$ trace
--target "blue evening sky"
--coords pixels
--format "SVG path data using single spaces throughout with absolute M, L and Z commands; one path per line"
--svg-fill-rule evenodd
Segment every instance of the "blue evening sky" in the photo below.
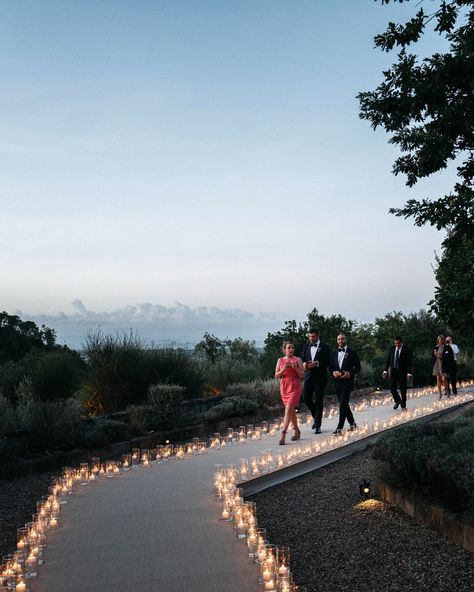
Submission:
M 116 312 L 116 322 L 131 327 L 138 309 L 159 332 L 158 316 L 184 320 L 179 310 L 203 311 L 207 330 L 215 330 L 211 319 L 230 313 L 235 326 L 221 330 L 243 335 L 248 314 L 264 333 L 288 318 L 302 319 L 315 305 L 324 314 L 340 313 L 364 322 L 392 310 L 414 311 L 426 305 L 433 293 L 434 279 L 431 265 L 444 235 L 388 215 L 388 208 L 401 205 L 410 197 L 436 197 L 449 187 L 452 174 L 440 175 L 408 191 L 402 177 L 393 177 L 390 167 L 398 154 L 383 131 L 373 132 L 367 122 L 358 119 L 357 91 L 374 89 L 395 57 L 373 49 L 373 35 L 384 30 L 388 20 L 402 21 L 415 12 L 415 2 L 385 7 L 371 0 L 172 0 L 1 1 L 0 29 L 0 198 L 2 215 L 0 308 L 32 316 L 46 314 L 51 324 L 64 316 L 78 319 Z M 429 34 L 417 50 L 429 53 L 442 46 L 438 36 Z M 172 320 L 166 335 L 174 336 Z

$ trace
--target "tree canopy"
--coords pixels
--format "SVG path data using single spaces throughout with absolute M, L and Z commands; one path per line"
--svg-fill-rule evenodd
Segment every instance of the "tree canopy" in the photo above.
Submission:
M 421 0 L 416 2 L 417 12 L 405 25 L 389 22 L 386 31 L 374 37 L 375 46 L 386 52 L 399 49 L 397 62 L 383 72 L 384 80 L 375 90 L 359 93 L 360 117 L 371 122 L 373 128 L 383 127 L 391 136 L 390 142 L 398 146 L 403 154 L 394 162 L 393 173 L 406 175 L 408 187 L 412 187 L 421 179 L 447 168 L 450 163 L 456 163 L 458 180 L 448 195 L 408 200 L 404 207 L 389 209 L 395 215 L 413 219 L 418 226 L 428 223 L 440 229 L 446 228 L 464 232 L 474 232 L 474 193 L 472 187 L 474 170 L 474 0 L 447 0 L 425 3 Z M 417 42 L 430 26 L 448 41 L 448 50 L 422 59 L 407 51 L 408 47 Z M 379 0 L 383 4 L 394 2 L 404 3 L 411 0 Z
M 56 340 L 56 335 L 54 330 L 44 326 L 39 327 L 32 321 L 25 321 L 16 315 L 10 315 L 4 311 L 0 313 L 0 364 L 9 361 L 17 361 L 24 357 L 30 351 L 36 349 L 40 350 L 54 348 Z
M 474 233 L 468 233 L 450 234 L 443 244 L 442 256 L 436 258 L 437 264 L 435 271 L 437 283 L 434 300 L 430 303 L 433 311 L 448 326 L 451 331 L 465 336 L 466 341 L 474 345 Z

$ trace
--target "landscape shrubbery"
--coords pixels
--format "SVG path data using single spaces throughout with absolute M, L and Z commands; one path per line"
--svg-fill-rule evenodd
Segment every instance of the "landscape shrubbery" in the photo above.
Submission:
M 228 417 L 255 413 L 259 409 L 272 409 L 281 405 L 278 382 L 273 377 L 276 360 L 281 356 L 281 343 L 286 340 L 294 341 L 297 356 L 302 349 L 309 327 L 318 326 L 323 340 L 332 346 L 339 332 L 344 330 L 350 343 L 360 354 L 362 366 L 355 387 L 386 386 L 381 377 L 387 349 L 396 334 L 402 334 L 405 343 L 414 349 L 414 385 L 425 385 L 431 381 L 431 349 L 437 335 L 445 330 L 432 315 L 424 311 L 414 314 L 391 313 L 371 324 L 358 324 L 339 315 L 324 317 L 315 308 L 303 323 L 287 322 L 281 331 L 268 335 L 262 352 L 252 342 L 241 339 L 223 340 L 207 333 L 192 351 L 178 348 L 150 348 L 134 332 L 109 334 L 99 331 L 86 336 L 81 353 L 56 344 L 54 331 L 6 314 L 0 314 L 0 436 L 12 431 L 23 431 L 27 449 L 33 452 L 44 450 L 64 450 L 83 446 L 91 448 L 151 431 L 173 429 L 188 423 L 219 421 Z M 217 394 L 225 398 L 199 416 L 189 415 L 181 401 L 198 397 L 213 398 Z M 458 377 L 472 378 L 474 365 L 473 354 L 461 343 Z M 329 381 L 327 393 L 333 393 L 333 383 Z
M 474 520 L 474 408 L 457 420 L 444 423 L 431 423 L 400 427 L 384 436 L 375 446 L 373 452 L 374 458 L 378 460 L 377 473 L 382 480 L 396 487 L 400 487 L 410 492 L 418 492 L 427 495 L 453 510 L 464 513 Z

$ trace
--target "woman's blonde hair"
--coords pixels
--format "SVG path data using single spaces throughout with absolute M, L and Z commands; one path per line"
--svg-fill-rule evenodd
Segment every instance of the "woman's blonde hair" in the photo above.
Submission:
M 437 340 L 438 343 L 441 339 L 443 343 L 446 343 L 446 339 L 444 335 L 438 335 Z
M 294 349 L 294 343 L 290 341 L 284 341 L 282 347 L 282 352 L 285 353 L 286 353 L 286 348 L 288 345 L 292 345 Z

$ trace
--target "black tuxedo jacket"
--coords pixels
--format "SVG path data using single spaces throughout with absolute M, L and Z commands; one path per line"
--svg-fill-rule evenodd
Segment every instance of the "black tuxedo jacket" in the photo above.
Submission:
M 444 345 L 442 359 L 441 357 L 442 363 L 442 370 L 443 374 L 451 375 L 454 369 L 455 361 L 453 350 L 449 344 Z M 436 360 L 434 353 L 432 355 L 432 367 L 434 367 Z M 433 351 L 439 346 L 435 345 Z
M 330 351 L 328 346 L 321 341 L 315 357 L 315 360 L 319 362 L 318 366 L 305 371 L 304 380 L 305 382 L 310 380 L 318 381 L 322 384 L 327 384 L 327 370 L 330 364 Z M 312 362 L 311 351 L 311 344 L 309 342 L 305 344 L 301 358 L 303 362 Z
M 399 354 L 399 368 L 402 373 L 406 374 L 411 373 L 412 369 L 412 352 L 406 345 L 402 344 L 401 350 Z M 395 355 L 396 347 L 392 345 L 388 353 L 384 369 L 386 371 L 395 367 Z
M 354 378 L 356 374 L 360 371 L 361 367 L 359 358 L 357 353 L 347 346 L 343 362 L 342 367 L 339 367 L 338 358 L 338 352 L 337 348 L 331 355 L 330 362 L 330 368 L 331 372 L 336 371 L 345 371 L 350 373 L 350 379 L 335 379 L 338 380 L 343 380 L 346 384 L 346 381 L 352 390 L 354 383 Z

